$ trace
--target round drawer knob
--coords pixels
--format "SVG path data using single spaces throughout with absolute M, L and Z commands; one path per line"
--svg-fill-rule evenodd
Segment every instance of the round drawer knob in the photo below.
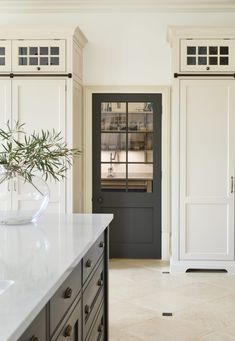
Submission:
M 99 279 L 97 284 L 98 284 L 99 287 L 103 286 L 103 280 L 101 279 Z
M 104 328 L 102 324 L 100 324 L 98 328 L 98 332 L 101 333 L 102 333 Z
M 39 67 L 37 67 L 37 70 L 40 71 L 42 69 Z
M 30 339 L 30 341 L 41 341 L 37 338 L 39 337 L 36 337 L 34 334 Z
M 84 307 L 85 314 L 89 314 L 90 312 L 90 306 L 89 305 L 85 305 L 85 309 Z
M 211 67 L 206 67 L 206 71 L 207 69 L 209 72 L 210 68 Z
M 71 325 L 67 325 L 64 332 L 64 336 L 67 337 L 71 336 L 72 332 L 72 326 Z
M 92 261 L 89 259 L 88 259 L 85 264 L 85 265 L 87 268 L 91 268 L 92 264 Z
M 73 290 L 72 292 L 72 289 L 69 287 L 67 287 L 64 294 L 64 298 L 66 299 L 71 298 Z
M 102 240 L 99 244 L 99 247 L 102 248 L 104 247 L 104 242 Z

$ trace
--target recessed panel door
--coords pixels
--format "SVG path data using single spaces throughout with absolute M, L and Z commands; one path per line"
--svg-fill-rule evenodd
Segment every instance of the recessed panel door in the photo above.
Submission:
M 234 163 L 235 151 L 234 147 L 235 107 L 235 84 L 233 80 L 217 80 L 205 79 L 201 80 L 180 80 L 181 101 L 180 136 L 180 248 L 180 259 L 211 260 L 234 260 Z
M 0 128 L 5 130 L 7 127 L 7 123 L 8 121 L 11 125 L 11 80 L 7 79 L 0 79 Z M 10 185 L 6 184 L 3 191 L 0 194 L 0 209 L 6 210 L 11 208 L 11 193 L 10 188 L 6 188 Z M 0 152 L 5 150 L 0 146 Z M 0 140 L 2 140 L 1 137 Z M 1 52 L 1 47 L 0 50 Z M 0 158 L 1 160 L 1 155 Z
M 110 257 L 151 258 L 161 258 L 161 94 L 93 94 L 93 212 L 114 213 L 114 219 L 110 227 Z
M 13 120 L 18 121 L 21 123 L 25 123 L 25 130 L 32 133 L 33 131 L 40 132 L 42 129 L 52 131 L 54 128 L 57 132 L 61 131 L 62 138 L 66 139 L 65 126 L 65 90 L 66 80 L 38 79 L 17 79 L 12 83 L 13 100 L 12 104 L 13 112 Z M 56 181 L 52 180 L 48 182 L 50 190 L 50 203 L 48 209 L 53 212 L 65 212 L 65 182 L 63 181 L 55 183 Z M 22 200 L 16 204 L 24 205 L 24 201 L 28 199 L 22 196 Z

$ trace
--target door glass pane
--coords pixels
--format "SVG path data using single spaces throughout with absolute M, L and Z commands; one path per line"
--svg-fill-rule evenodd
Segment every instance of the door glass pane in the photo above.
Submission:
M 141 164 L 135 163 L 137 164 L 128 164 L 128 192 L 145 192 L 149 193 L 153 192 L 153 164 Z
M 101 191 L 118 192 L 125 192 L 126 190 L 126 164 L 124 163 L 102 163 L 101 166 Z
M 125 101 L 124 103 L 118 102 L 120 103 L 102 103 L 101 106 L 101 130 L 106 131 L 125 131 L 126 129 L 126 105 Z
M 0 65 L 5 65 L 5 57 L 0 57 Z
M 124 133 L 101 133 L 101 162 L 126 162 L 126 134 Z

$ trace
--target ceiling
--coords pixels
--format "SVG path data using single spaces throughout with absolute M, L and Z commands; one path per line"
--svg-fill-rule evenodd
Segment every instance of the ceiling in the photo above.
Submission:
M 111 12 L 132 11 L 153 12 L 151 11 L 165 12 L 169 11 L 174 12 L 228 12 L 235 11 L 235 0 L 0 0 L 0 13 L 6 12 L 16 13 L 21 12 Z

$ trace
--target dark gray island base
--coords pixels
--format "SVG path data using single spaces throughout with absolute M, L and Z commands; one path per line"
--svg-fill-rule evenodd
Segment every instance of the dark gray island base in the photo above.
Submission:
M 108 229 L 107 227 L 90 248 L 79 263 L 66 279 L 19 339 L 19 341 L 68 341 L 108 341 L 108 239 Z

